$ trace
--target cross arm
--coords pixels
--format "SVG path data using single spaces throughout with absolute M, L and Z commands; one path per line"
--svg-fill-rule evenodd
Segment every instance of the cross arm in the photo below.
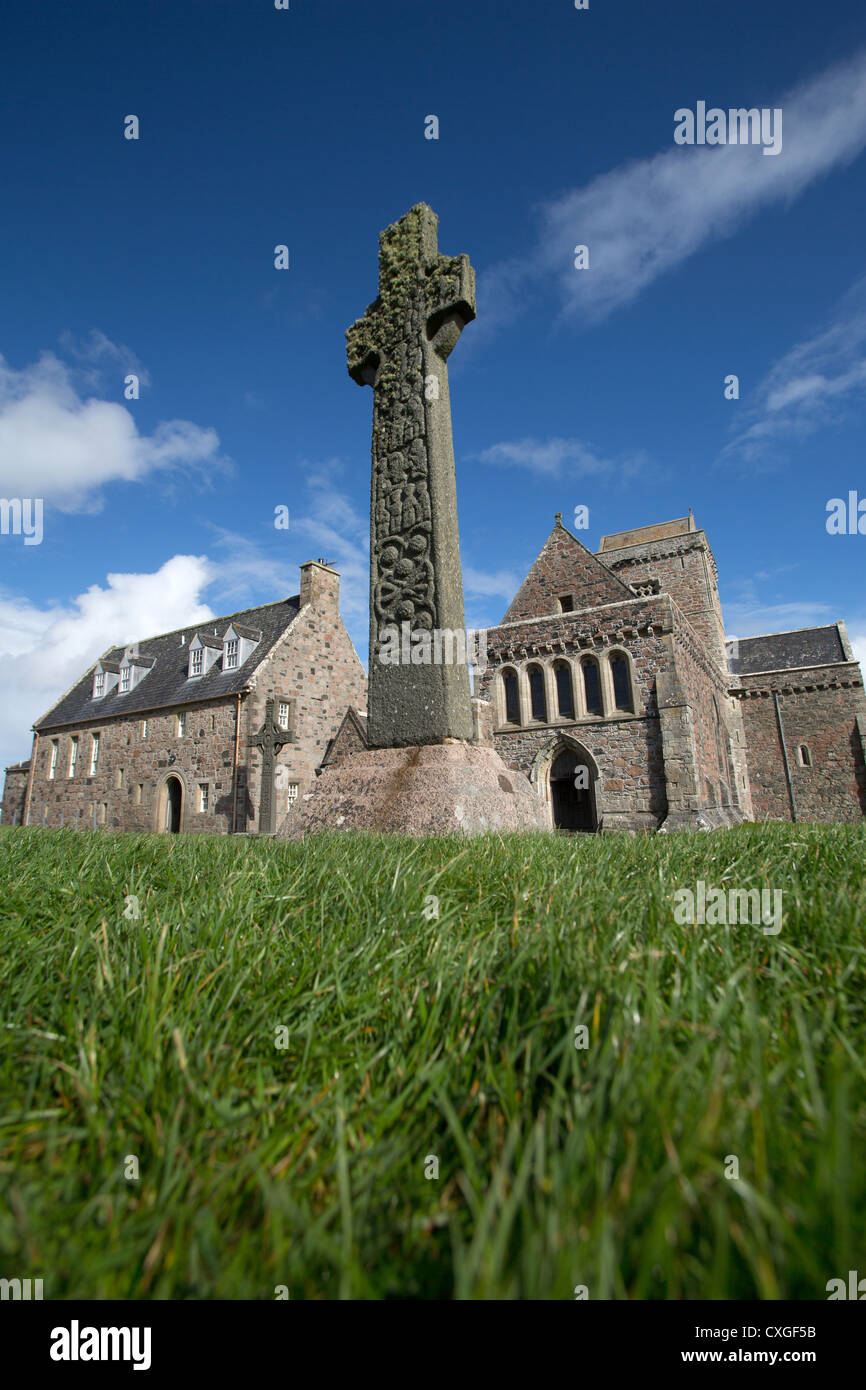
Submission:
M 466 254 L 453 257 L 440 256 L 437 262 L 428 272 L 426 289 L 427 327 L 428 336 L 438 354 L 445 359 L 449 355 L 464 327 L 476 317 L 475 273 Z
M 378 298 L 367 310 L 362 318 L 358 319 L 346 332 L 347 348 L 347 363 L 349 375 L 360 385 L 374 385 L 380 361 L 380 353 L 377 341 L 376 330 L 380 302 Z

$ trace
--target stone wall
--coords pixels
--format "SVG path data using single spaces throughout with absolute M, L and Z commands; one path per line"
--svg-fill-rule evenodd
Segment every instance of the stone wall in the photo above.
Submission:
M 680 619 L 670 637 L 672 658 L 692 716 L 700 806 L 709 809 L 741 805 L 728 720 L 729 702 L 726 677 L 709 657 L 703 644 L 687 622 Z
M 591 609 L 604 604 L 627 600 L 628 588 L 558 521 L 503 619 L 504 625 L 544 615 L 552 615 L 561 612 L 560 595 L 572 597 L 574 610 Z
M 13 765 L 6 769 L 0 821 L 3 825 L 17 825 L 23 823 L 29 770 L 29 763 Z
M 704 531 L 695 531 L 680 536 L 602 552 L 598 558 L 621 580 L 628 585 L 658 580 L 662 592 L 668 593 L 704 643 L 712 659 L 723 671 L 727 669 L 724 642 L 724 627 L 718 590 L 716 565 Z
M 506 624 L 487 631 L 488 666 L 478 681 L 478 696 L 491 701 L 496 749 L 507 765 L 528 775 L 547 800 L 549 766 L 560 747 L 578 746 L 589 754 L 598 820 L 604 829 L 655 829 L 666 814 L 666 792 L 655 688 L 658 675 L 667 668 L 672 657 L 664 639 L 676 619 L 669 598 L 664 596 L 613 603 L 589 610 Z M 606 676 L 606 657 L 616 651 L 629 658 L 633 704 L 632 712 L 614 711 L 610 681 L 604 678 L 605 714 L 568 719 L 557 715 L 553 663 L 564 658 L 570 663 L 576 680 L 580 680 L 579 659 L 586 654 L 595 656 Z M 500 674 L 503 668 L 513 668 L 522 680 L 528 667 L 539 664 L 547 676 L 548 720 L 541 722 L 526 718 L 518 729 L 505 723 Z
M 864 759 L 864 737 L 866 733 L 866 700 L 859 666 L 854 662 L 796 670 L 740 676 L 737 696 L 743 717 L 755 819 L 793 819 L 773 693 L 777 693 L 798 820 L 819 821 L 858 821 L 866 812 L 866 763 Z M 811 766 L 801 765 L 799 752 L 801 745 L 808 747 Z
M 68 730 L 45 731 L 36 739 L 28 824 L 150 832 L 165 828 L 166 783 L 175 776 L 183 788 L 181 831 L 197 833 L 257 832 L 261 788 L 261 753 L 247 744 L 263 725 L 267 697 L 290 702 L 294 739 L 277 755 L 277 828 L 290 811 L 289 787 L 296 786 L 299 798 L 310 788 L 327 748 L 350 704 L 363 709 L 366 703 L 366 676 L 338 613 L 339 576 L 327 567 L 314 563 L 302 567 L 302 607 L 275 646 L 253 673 L 248 692 L 196 704 L 189 703 L 111 720 L 92 721 Z M 75 776 L 68 777 L 72 735 L 78 735 L 79 749 Z M 90 776 L 92 734 L 99 733 L 99 754 L 95 774 Z M 59 745 L 55 778 L 49 778 L 52 741 Z M 7 791 L 12 805 L 14 780 L 7 779 Z M 178 716 L 185 715 L 184 735 L 179 733 Z
M 366 675 L 340 617 L 337 586 L 323 584 L 321 571 L 311 601 L 303 606 L 284 637 L 255 672 L 249 696 L 245 702 L 240 773 L 244 788 L 242 829 L 257 830 L 261 785 L 261 751 L 246 748 L 246 742 L 258 732 L 264 722 L 266 699 L 271 695 L 293 701 L 295 741 L 283 747 L 277 758 L 276 801 L 276 830 L 279 835 L 290 811 L 289 788 L 298 786 L 295 804 L 309 792 L 326 753 L 350 705 L 363 711 L 368 700 Z
M 181 830 L 192 832 L 227 833 L 232 827 L 233 767 L 237 700 L 234 696 L 197 705 L 187 704 L 141 716 L 86 723 L 71 730 L 44 733 L 37 741 L 30 801 L 29 824 L 53 826 L 70 823 L 84 829 L 98 828 L 145 832 L 163 828 L 157 821 L 162 790 L 169 777 L 177 777 L 183 789 Z M 72 735 L 78 735 L 79 749 L 75 776 L 68 776 Z M 99 752 L 95 775 L 90 776 L 92 734 L 99 733 Z M 53 741 L 58 743 L 56 775 L 49 777 Z M 207 786 L 207 811 L 200 811 L 200 787 Z M 185 714 L 185 734 L 178 734 L 178 715 Z

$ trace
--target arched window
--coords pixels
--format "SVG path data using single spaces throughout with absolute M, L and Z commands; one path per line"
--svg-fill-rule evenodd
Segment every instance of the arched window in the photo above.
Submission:
M 509 668 L 502 673 L 502 678 L 504 695 L 505 717 L 505 723 L 520 724 L 520 712 L 518 682 L 517 676 L 514 670 Z
M 812 766 L 811 754 L 807 745 L 804 744 L 799 746 L 798 753 L 799 762 L 801 766 L 808 767 Z
M 594 657 L 584 657 L 581 662 L 586 707 L 587 713 L 600 715 L 603 711 L 601 692 L 600 674 L 598 664 Z
M 610 658 L 610 667 L 613 685 L 615 708 L 619 710 L 632 711 L 633 703 L 628 659 L 622 653 L 614 653 Z
M 528 672 L 531 712 L 531 719 L 546 723 L 547 717 L 547 707 L 544 678 L 544 674 L 541 668 L 537 665 L 529 668 Z
M 557 661 L 554 665 L 558 712 L 561 717 L 574 719 L 574 701 L 572 685 L 571 669 L 569 664 L 564 661 Z

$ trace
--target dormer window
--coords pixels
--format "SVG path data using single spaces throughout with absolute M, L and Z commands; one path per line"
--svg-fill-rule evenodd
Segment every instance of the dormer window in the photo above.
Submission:
M 135 689 L 140 682 L 154 666 L 156 660 L 152 657 L 142 656 L 135 651 L 128 651 L 119 667 L 119 680 L 118 693 L 123 694 Z
M 118 688 L 120 665 L 118 661 L 106 660 L 100 660 L 94 669 L 92 699 L 102 699 L 111 694 Z
M 242 667 L 262 639 L 262 631 L 232 623 L 223 635 L 223 671 L 234 670 Z
M 211 668 L 223 653 L 223 641 L 213 634 L 197 632 L 189 645 L 188 679 L 193 679 L 207 675 Z

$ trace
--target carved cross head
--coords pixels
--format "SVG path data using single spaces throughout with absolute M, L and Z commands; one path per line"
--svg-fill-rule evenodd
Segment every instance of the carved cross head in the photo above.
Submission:
M 378 386 L 381 366 L 387 358 L 397 375 L 405 375 L 406 350 L 421 344 L 407 342 L 408 310 L 417 303 L 427 341 L 444 361 L 448 357 L 465 325 L 475 318 L 475 276 L 466 254 L 448 258 L 438 252 L 438 218 L 429 206 L 421 202 L 379 235 L 379 296 L 346 333 L 348 373 L 360 385 Z

